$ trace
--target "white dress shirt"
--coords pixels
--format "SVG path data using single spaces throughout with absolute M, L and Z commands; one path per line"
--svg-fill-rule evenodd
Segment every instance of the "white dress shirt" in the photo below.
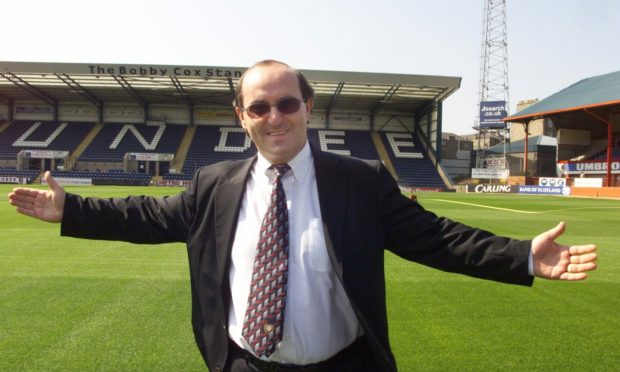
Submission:
M 320 209 L 313 158 L 307 142 L 302 151 L 287 164 L 292 168 L 282 178 L 289 214 L 289 267 L 283 336 L 274 353 L 264 360 L 303 365 L 326 360 L 353 342 L 362 332 L 360 325 L 343 288 L 333 269 L 326 247 Z M 268 207 L 275 173 L 268 169 L 271 165 L 259 152 L 258 158 L 251 172 L 243 198 L 232 250 L 232 260 L 229 275 L 232 298 L 229 314 L 229 337 L 242 348 L 251 351 L 242 334 L 244 316 L 246 311 L 254 260 L 262 219 Z

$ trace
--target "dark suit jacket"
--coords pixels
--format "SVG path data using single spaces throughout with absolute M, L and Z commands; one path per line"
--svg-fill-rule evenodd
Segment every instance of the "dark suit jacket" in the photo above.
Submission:
M 436 216 L 402 195 L 396 183 L 380 162 L 359 160 L 313 150 L 320 206 L 326 234 L 327 246 L 333 267 L 341 281 L 369 341 L 375 358 L 384 370 L 397 370 L 388 339 L 384 275 L 384 249 L 388 249 L 401 257 L 443 270 L 515 284 L 531 285 L 532 281 L 527 269 L 530 241 L 519 241 L 501 237 Z M 197 344 L 208 367 L 216 372 L 225 366 L 228 354 L 227 316 L 230 298 L 228 278 L 231 248 L 243 194 L 255 157 L 241 161 L 228 161 L 201 168 L 186 191 L 176 196 L 157 198 L 144 196 L 121 199 L 84 198 L 67 194 L 61 231 L 62 235 L 93 239 L 121 240 L 138 243 L 186 242 L 189 256 L 192 297 L 192 323 Z

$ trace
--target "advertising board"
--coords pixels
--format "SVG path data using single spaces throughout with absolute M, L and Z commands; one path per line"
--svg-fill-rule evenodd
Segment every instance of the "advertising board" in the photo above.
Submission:
M 520 194 L 525 194 L 548 195 L 562 195 L 567 196 L 571 194 L 571 189 L 567 186 L 548 186 L 526 185 L 519 185 L 517 192 Z
M 553 177 L 540 177 L 539 180 L 539 186 L 565 186 L 567 181 L 563 178 Z
M 516 189 L 513 186 L 509 185 L 485 184 L 479 184 L 477 185 L 467 185 L 467 192 L 476 193 L 515 193 Z
M 506 101 L 481 101 L 480 104 L 480 109 L 479 124 L 480 128 L 493 129 L 500 129 L 505 127 L 505 124 L 502 119 L 504 119 L 507 115 Z
M 500 169 L 478 168 L 472 168 L 472 172 L 471 177 L 478 179 L 482 178 L 483 179 L 507 179 L 509 176 L 509 169 Z

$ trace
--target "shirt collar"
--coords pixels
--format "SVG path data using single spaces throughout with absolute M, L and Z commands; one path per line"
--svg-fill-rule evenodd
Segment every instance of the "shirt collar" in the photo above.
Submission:
M 312 153 L 308 142 L 307 141 L 302 149 L 292 160 L 287 163 L 291 168 L 292 175 L 296 180 L 301 181 L 306 177 L 313 163 Z M 257 152 L 257 161 L 255 165 L 255 170 L 257 174 L 269 175 L 272 172 L 267 170 L 272 164 L 259 152 Z

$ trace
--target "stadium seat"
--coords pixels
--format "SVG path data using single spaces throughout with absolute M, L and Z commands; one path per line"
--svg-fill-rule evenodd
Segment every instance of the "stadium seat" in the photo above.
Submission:
M 18 153 L 23 150 L 42 150 L 40 149 L 71 152 L 75 150 L 79 144 L 93 127 L 95 123 L 74 122 L 70 123 L 56 122 L 14 121 L 10 127 L 0 134 L 0 159 L 16 159 Z
M 393 136 L 381 132 L 381 137 L 399 177 L 399 185 L 411 188 L 423 188 L 444 189 L 445 185 L 434 165 L 415 136 L 406 133 Z M 394 141 L 394 137 L 398 137 L 399 141 Z M 413 145 L 407 145 L 408 142 Z
M 187 125 L 165 124 L 165 129 L 161 132 L 159 126 L 151 126 L 144 124 L 131 124 L 131 130 L 123 130 L 126 124 L 106 123 L 101 130 L 81 155 L 78 161 L 101 162 L 123 162 L 125 154 L 129 152 L 146 153 L 151 153 L 174 154 L 178 148 Z

